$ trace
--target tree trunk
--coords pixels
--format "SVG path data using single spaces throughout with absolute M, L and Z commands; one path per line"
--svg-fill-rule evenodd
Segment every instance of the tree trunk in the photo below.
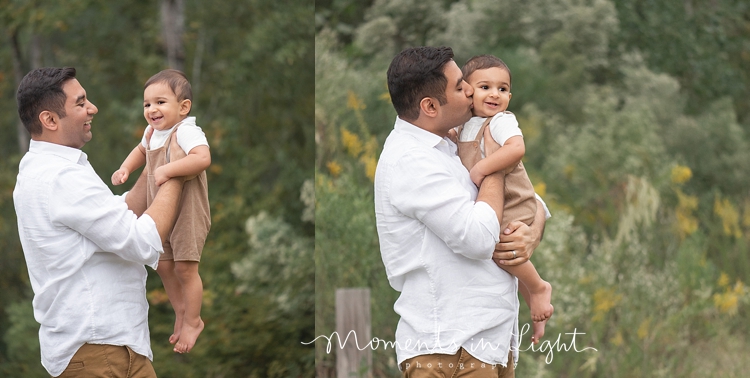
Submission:
M 10 40 L 12 49 L 13 61 L 13 68 L 16 85 L 18 87 L 25 74 L 23 73 L 25 72 L 22 55 L 18 41 L 18 29 L 13 29 L 10 34 Z M 28 151 L 30 135 L 19 118 L 17 124 L 17 140 L 20 154 L 23 155 Z
M 184 27 L 184 0 L 161 0 L 161 17 L 163 34 L 167 52 L 167 62 L 169 67 L 182 71 L 184 71 L 184 61 L 185 57 L 182 39 Z

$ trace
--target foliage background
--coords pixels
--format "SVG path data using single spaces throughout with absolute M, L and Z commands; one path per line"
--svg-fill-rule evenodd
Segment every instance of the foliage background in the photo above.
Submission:
M 194 350 L 188 355 L 175 355 L 167 341 L 173 325 L 173 314 L 157 275 L 150 270 L 147 287 L 151 305 L 150 320 L 155 370 L 163 377 L 312 377 L 314 359 L 312 347 L 299 343 L 313 338 L 313 186 L 313 129 L 309 125 L 314 108 L 313 2 L 296 0 L 247 0 L 228 2 L 184 0 L 184 69 L 194 89 L 193 111 L 211 143 L 213 163 L 208 172 L 213 223 L 200 268 L 205 288 L 203 314 L 206 326 Z M 158 1 L 134 0 L 113 2 L 98 0 L 74 0 L 57 3 L 28 0 L 0 0 L 0 169 L 0 340 L 0 377 L 47 377 L 39 362 L 38 327 L 31 312 L 31 290 L 16 227 L 12 198 L 21 152 L 18 140 L 14 69 L 17 64 L 24 74 L 34 66 L 75 66 L 90 99 L 100 108 L 93 125 L 93 141 L 83 148 L 98 173 L 106 181 L 140 139 L 145 123 L 142 114 L 142 85 L 148 77 L 168 66 Z M 14 54 L 12 36 L 16 36 L 20 54 Z M 121 194 L 134 180 L 112 190 Z
M 459 66 L 473 55 L 489 53 L 505 59 L 513 73 L 513 97 L 509 109 L 517 114 L 527 145 L 525 164 L 538 193 L 544 197 L 552 212 L 543 241 L 533 258 L 542 276 L 552 283 L 555 314 L 548 323 L 545 340 L 570 345 L 570 332 L 586 333 L 576 338 L 577 348 L 592 347 L 599 351 L 573 352 L 558 349 L 523 353 L 517 370 L 522 377 L 634 377 L 638 376 L 739 377 L 750 368 L 746 357 L 750 351 L 747 278 L 749 274 L 750 178 L 748 174 L 750 118 L 750 6 L 741 0 L 664 2 L 613 0 L 446 0 L 432 3 L 414 0 L 320 0 L 316 7 L 316 136 L 316 335 L 330 335 L 335 328 L 334 292 L 337 287 L 371 287 L 372 336 L 392 341 L 398 318 L 391 308 L 398 294 L 388 286 L 379 253 L 372 201 L 372 179 L 377 158 L 395 117 L 387 93 L 385 73 L 392 56 L 405 47 L 419 45 L 452 45 Z M 373 376 L 399 376 L 393 350 L 374 350 Z M 316 346 L 317 376 L 333 377 L 335 358 L 320 341 Z M 521 323 L 530 321 L 525 307 L 521 312 Z

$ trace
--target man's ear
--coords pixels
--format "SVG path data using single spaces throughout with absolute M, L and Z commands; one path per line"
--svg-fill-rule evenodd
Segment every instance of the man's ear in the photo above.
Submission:
M 182 116 L 188 115 L 191 109 L 192 103 L 190 99 L 186 99 L 182 101 L 181 100 L 180 105 L 179 114 Z
M 426 116 L 431 118 L 435 118 L 438 114 L 439 109 L 440 105 L 436 98 L 430 97 L 425 97 L 419 102 L 420 112 Z
M 39 119 L 43 129 L 42 132 L 46 129 L 52 131 L 57 131 L 59 124 L 59 116 L 54 112 L 48 110 L 44 110 L 39 115 Z

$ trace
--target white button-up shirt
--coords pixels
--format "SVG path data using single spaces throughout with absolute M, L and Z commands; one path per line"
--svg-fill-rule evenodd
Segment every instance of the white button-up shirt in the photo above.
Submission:
M 40 325 L 39 334 L 42 364 L 53 377 L 61 374 L 78 348 L 85 343 L 119 345 L 127 345 L 137 353 L 152 358 L 147 320 L 148 306 L 145 295 L 146 265 L 156 268 L 162 245 L 154 222 L 147 214 L 138 218 L 128 209 L 123 197 L 115 196 L 94 171 L 81 150 L 32 140 L 28 152 L 21 160 L 17 182 L 13 195 L 20 237 L 34 294 L 33 305 L 35 319 Z
M 390 285 L 401 293 L 393 307 L 400 317 L 396 333 L 397 363 L 419 355 L 440 353 L 453 354 L 461 347 L 483 362 L 505 366 L 512 338 L 516 344 L 518 304 L 516 279 L 496 265 L 491 258 L 499 237 L 500 227 L 496 214 L 486 202 L 476 202 L 477 190 L 456 153 L 456 146 L 450 141 L 397 118 L 394 129 L 386 140 L 375 174 L 375 208 L 381 253 Z

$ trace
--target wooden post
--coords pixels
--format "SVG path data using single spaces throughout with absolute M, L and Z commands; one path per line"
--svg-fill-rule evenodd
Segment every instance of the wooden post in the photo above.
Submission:
M 372 350 L 368 345 L 371 339 L 370 293 L 369 288 L 347 288 L 336 290 L 336 330 L 344 347 L 336 349 L 336 361 L 337 378 L 372 377 Z

